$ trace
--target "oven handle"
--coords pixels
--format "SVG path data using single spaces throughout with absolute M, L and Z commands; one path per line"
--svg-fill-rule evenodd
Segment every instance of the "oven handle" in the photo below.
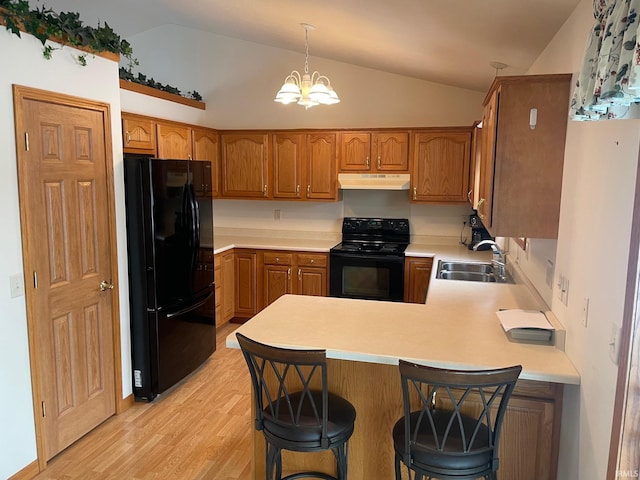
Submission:
M 357 254 L 334 252 L 330 252 L 330 257 L 351 259 L 360 260 L 375 260 L 391 262 L 398 263 L 404 263 L 404 256 L 400 257 L 396 256 L 376 255 L 365 254 L 367 255 Z

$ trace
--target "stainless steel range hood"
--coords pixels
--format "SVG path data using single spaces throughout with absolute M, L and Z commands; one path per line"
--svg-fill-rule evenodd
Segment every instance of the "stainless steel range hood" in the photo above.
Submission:
M 366 173 L 358 174 L 348 174 L 342 173 L 338 175 L 339 189 L 346 189 L 379 190 L 408 190 L 410 187 L 410 174 L 370 174 Z

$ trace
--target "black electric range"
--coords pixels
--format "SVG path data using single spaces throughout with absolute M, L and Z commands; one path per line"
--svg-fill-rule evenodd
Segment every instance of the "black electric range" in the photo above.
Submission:
M 410 241 L 410 229 L 408 219 L 397 219 L 349 217 L 343 219 L 342 232 L 342 242 L 330 249 L 330 296 L 395 301 L 402 301 L 404 296 L 404 253 Z

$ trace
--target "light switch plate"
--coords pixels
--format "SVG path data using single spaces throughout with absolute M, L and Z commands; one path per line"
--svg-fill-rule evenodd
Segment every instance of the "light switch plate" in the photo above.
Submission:
M 10 294 L 11 298 L 16 298 L 24 295 L 25 291 L 24 282 L 22 274 L 14 274 L 9 277 L 10 289 Z

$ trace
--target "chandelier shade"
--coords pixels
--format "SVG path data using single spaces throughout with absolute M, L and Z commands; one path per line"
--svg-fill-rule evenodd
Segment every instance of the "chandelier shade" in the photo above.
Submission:
M 305 30 L 305 56 L 304 73 L 302 74 L 295 70 L 293 71 L 285 78 L 285 82 L 276 95 L 274 101 L 284 104 L 295 103 L 303 106 L 307 109 L 317 105 L 330 105 L 340 102 L 338 95 L 333 89 L 329 79 L 325 76 L 316 71 L 309 75 L 308 60 L 308 30 L 315 28 L 311 25 L 302 23 L 301 25 Z

